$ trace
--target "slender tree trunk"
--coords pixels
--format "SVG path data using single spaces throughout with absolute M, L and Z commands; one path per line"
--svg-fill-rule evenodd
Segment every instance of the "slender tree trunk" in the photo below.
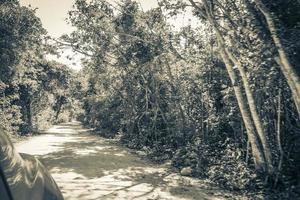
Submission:
M 30 92 L 27 86 L 22 85 L 20 88 L 20 97 L 21 103 L 20 101 L 22 108 L 22 118 L 25 123 L 22 132 L 25 134 L 27 134 L 31 132 L 32 130 L 32 111 L 31 106 L 32 102 Z
M 261 143 L 263 148 L 264 156 L 267 163 L 267 167 L 268 173 L 273 174 L 272 156 L 269 144 L 267 140 L 265 131 L 262 124 L 262 121 L 259 115 L 257 110 L 256 105 L 252 91 L 249 83 L 245 69 L 241 62 L 240 63 L 231 52 L 224 46 L 225 44 L 224 38 L 222 36 L 218 28 L 217 27 L 215 20 L 212 15 L 211 11 L 206 1 L 205 0 L 204 4 L 207 14 L 208 19 L 213 26 L 215 30 L 220 43 L 222 43 L 224 49 L 230 60 L 234 63 L 238 70 L 241 76 L 243 85 L 245 90 L 246 96 L 250 110 L 250 111 L 253 121 L 255 127 Z
M 61 104 L 60 104 L 57 111 L 56 112 L 55 116 L 55 120 L 59 120 L 58 119 L 61 109 Z
M 247 140 L 246 149 L 246 157 L 245 161 L 248 166 L 249 160 L 249 150 L 250 144 L 249 140 Z
M 204 103 L 203 92 L 201 94 L 201 133 L 202 133 L 201 135 L 203 139 L 204 142 L 206 142 L 204 139 L 205 132 L 204 127 Z M 203 91 L 203 89 L 201 90 Z
M 212 12 L 207 1 L 203 1 L 205 9 L 205 14 L 202 13 L 205 18 L 209 21 L 213 28 L 216 34 L 217 39 L 220 49 L 220 53 L 224 62 L 233 86 L 240 110 L 247 132 L 248 139 L 251 145 L 252 151 L 254 158 L 255 165 L 257 170 L 265 172 L 271 172 L 272 167 L 270 151 L 265 136 L 260 119 L 257 112 L 254 100 L 245 72 L 241 65 L 237 66 L 238 67 L 242 77 L 242 81 L 244 86 L 248 102 L 244 99 L 241 87 L 237 83 L 237 76 L 233 68 L 232 62 L 236 63 L 232 59 L 232 55 L 227 51 L 223 37 L 219 30 L 211 12 Z M 200 9 L 193 0 L 189 0 L 194 8 Z M 259 138 L 257 135 L 255 129 L 259 134 Z M 249 104 L 250 112 L 249 114 L 248 105 Z M 260 142 L 263 144 L 261 149 Z
M 251 145 L 251 148 L 254 159 L 255 166 L 256 170 L 264 172 L 265 171 L 266 171 L 267 164 L 262 150 L 260 146 L 259 139 L 256 134 L 254 125 L 252 121 L 251 116 L 247 107 L 247 103 L 245 100 L 244 96 L 243 96 L 241 87 L 239 85 L 238 86 L 236 73 L 234 71 L 232 64 L 229 59 L 225 52 L 224 47 L 221 47 L 220 53 L 224 62 L 231 81 L 235 92 L 235 94 L 239 107 L 246 130 L 248 139 Z M 221 45 L 219 41 L 219 46 L 223 46 Z
M 165 61 L 167 68 L 167 73 L 170 79 L 171 85 L 170 83 L 173 92 L 176 97 L 176 99 L 179 95 L 176 87 L 174 83 L 175 81 L 175 79 L 172 73 L 171 67 L 167 59 L 166 62 Z M 178 107 L 179 109 L 182 122 L 182 127 L 183 129 L 186 125 L 186 120 L 187 122 L 185 115 L 184 110 L 180 102 L 178 102 Z
M 281 87 L 281 83 L 280 81 L 280 86 L 278 96 L 278 102 L 277 119 L 277 143 L 280 155 L 279 159 L 279 163 L 278 164 L 276 176 L 274 185 L 276 186 L 278 182 L 280 172 L 281 172 L 283 160 L 284 152 L 282 147 L 281 136 L 281 113 L 282 115 L 281 108 L 281 98 L 282 94 Z
M 225 50 L 230 59 L 235 65 L 240 73 L 245 91 L 249 106 L 252 118 L 257 132 L 262 144 L 266 160 L 268 164 L 268 169 L 269 173 L 273 174 L 272 156 L 269 144 L 267 140 L 266 135 L 262 122 L 261 118 L 258 113 L 252 90 L 251 89 L 247 76 L 244 66 L 235 57 L 227 48 Z
M 31 99 L 30 97 L 27 101 L 26 105 L 26 109 L 27 123 L 28 127 L 31 132 L 32 128 L 32 114 L 31 103 Z
M 288 83 L 292 93 L 294 101 L 296 105 L 299 116 L 300 116 L 300 78 L 295 69 L 292 65 L 288 56 L 285 50 L 280 37 L 279 36 L 273 17 L 271 13 L 267 7 L 265 6 L 261 0 L 255 0 L 255 4 L 257 5 L 259 10 L 263 15 L 264 16 L 268 26 L 268 28 L 271 34 L 271 37 L 277 49 L 279 56 L 279 61 L 280 67 Z

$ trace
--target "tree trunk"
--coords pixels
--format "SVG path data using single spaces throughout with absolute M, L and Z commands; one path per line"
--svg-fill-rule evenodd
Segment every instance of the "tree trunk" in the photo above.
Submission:
M 272 174 L 273 172 L 272 157 L 270 147 L 266 137 L 266 134 L 262 124 L 262 121 L 258 113 L 255 102 L 254 98 L 247 76 L 246 72 L 243 65 L 235 57 L 225 46 L 224 47 L 225 43 L 224 38 L 223 38 L 221 33 L 217 27 L 215 19 L 213 17 L 210 9 L 206 1 L 204 3 L 205 9 L 207 13 L 207 17 L 210 22 L 214 28 L 215 31 L 219 41 L 221 43 L 226 54 L 233 63 L 234 63 L 238 70 L 241 76 L 243 85 L 245 90 L 246 96 L 253 122 L 262 145 L 263 150 L 265 159 L 267 163 L 267 167 L 268 173 Z
M 279 178 L 279 177 L 282 167 L 283 160 L 284 154 L 283 147 L 282 149 L 281 134 L 281 109 L 281 101 L 282 103 L 281 95 L 282 97 L 281 81 L 279 84 L 280 86 L 278 94 L 278 100 L 277 117 L 277 142 L 278 148 L 280 155 L 278 164 L 277 171 L 275 179 L 275 184 L 274 182 L 275 188 L 278 182 Z
M 234 89 L 235 94 L 238 104 L 246 130 L 247 136 L 249 141 L 251 145 L 251 148 L 254 159 L 255 167 L 257 171 L 264 172 L 266 171 L 267 165 L 263 152 L 260 146 L 259 140 L 255 131 L 255 127 L 254 126 L 249 112 L 247 108 L 247 103 L 245 100 L 244 96 L 243 96 L 241 87 L 238 85 L 237 81 L 237 77 L 235 73 L 232 65 L 222 46 L 219 41 L 219 46 L 221 46 L 221 48 L 220 53 L 224 62 L 231 81 Z
M 32 129 L 32 117 L 31 102 L 31 98 L 28 98 L 27 102 L 26 103 L 26 109 L 27 123 L 29 131 L 33 130 Z
M 271 175 L 273 172 L 272 156 L 269 144 L 267 140 L 266 135 L 264 128 L 262 124 L 262 121 L 258 113 L 256 106 L 255 100 L 250 86 L 244 66 L 235 57 L 228 49 L 225 49 L 226 52 L 230 59 L 235 65 L 240 73 L 245 91 L 250 110 L 253 121 L 257 132 L 261 142 L 266 160 L 268 164 L 268 170 Z M 223 42 L 225 41 L 220 41 Z
M 31 103 L 32 105 L 31 95 L 28 86 L 22 85 L 20 87 L 20 104 L 22 108 L 22 120 L 25 122 L 22 126 L 22 134 L 27 134 L 31 132 L 32 130 L 32 114 Z
M 56 110 L 55 119 L 57 122 L 60 113 L 61 111 L 61 110 L 63 103 L 63 96 L 59 96 L 57 102 L 57 106 Z
M 272 167 L 270 150 L 267 143 L 260 119 L 257 112 L 253 96 L 247 79 L 246 74 L 241 65 L 237 66 L 241 74 L 243 83 L 247 97 L 248 102 L 243 98 L 242 88 L 238 85 L 237 80 L 237 76 L 233 68 L 232 62 L 236 60 L 232 60 L 232 55 L 226 49 L 224 40 L 220 32 L 217 27 L 217 24 L 214 19 L 207 1 L 203 1 L 205 9 L 205 15 L 203 12 L 202 14 L 210 23 L 215 31 L 219 47 L 220 47 L 220 53 L 225 64 L 228 73 L 232 83 L 239 106 L 242 117 L 245 124 L 246 129 L 249 142 L 250 142 L 255 164 L 256 170 L 266 172 L 271 172 Z M 189 0 L 193 6 L 201 11 L 201 9 L 197 6 L 193 0 Z M 251 116 L 248 109 L 248 103 L 250 108 Z M 256 133 L 256 129 L 259 134 L 259 138 Z M 260 142 L 263 144 L 261 149 Z
M 300 78 L 297 73 L 295 69 L 291 64 L 290 60 L 284 48 L 280 37 L 279 37 L 277 29 L 271 13 L 267 7 L 263 4 L 261 0 L 255 0 L 255 4 L 257 5 L 259 10 L 263 15 L 264 16 L 273 41 L 277 49 L 279 56 L 279 60 L 280 60 L 279 64 L 282 71 L 287 81 L 292 93 L 294 101 L 296 105 L 299 116 L 300 116 Z
M 179 95 L 176 87 L 174 83 L 175 81 L 175 79 L 172 73 L 171 67 L 168 61 L 169 60 L 166 60 L 167 72 L 168 75 L 170 80 L 170 85 L 172 89 L 172 91 L 176 98 L 178 98 Z M 184 110 L 180 102 L 178 100 L 178 107 L 179 109 L 182 122 L 181 126 L 182 130 L 186 125 L 186 120 L 187 122 L 185 115 Z

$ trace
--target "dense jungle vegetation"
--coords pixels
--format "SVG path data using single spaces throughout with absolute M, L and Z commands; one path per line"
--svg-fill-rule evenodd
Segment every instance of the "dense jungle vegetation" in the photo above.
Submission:
M 105 137 L 117 138 L 128 147 L 146 152 L 149 157 L 158 162 L 171 160 L 174 167 L 186 175 L 209 179 L 227 189 L 245 191 L 277 190 L 277 199 L 297 199 L 300 194 L 300 17 L 300 1 L 296 0 L 159 0 L 157 8 L 145 11 L 134 0 L 124 0 L 112 3 L 104 0 L 76 0 L 67 20 L 76 28 L 71 34 L 61 36 L 54 44 L 52 39 L 48 37 L 33 9 L 20 6 L 17 0 L 0 0 L 0 90 L 1 94 L 0 106 L 1 126 L 13 134 L 27 134 L 44 128 L 48 125 L 76 117 L 87 126 L 94 128 L 96 132 Z M 46 55 L 57 53 L 57 49 L 68 47 L 85 56 L 82 62 L 83 68 L 79 73 L 75 73 L 62 64 L 47 60 Z M 187 12 L 194 16 L 186 26 L 173 27 Z
M 36 17 L 35 10 L 30 8 L 20 6 L 18 1 L 10 0 L 0 1 L 0 68 L 0 110 L 1 126 L 9 132 L 24 135 L 43 129 L 58 120 L 59 113 L 72 103 L 67 98 L 67 92 L 70 85 L 72 74 L 69 68 L 53 61 L 48 61 L 45 56 L 50 53 L 55 54 L 56 48 L 48 43 L 49 38 L 46 34 L 46 30 L 42 26 L 40 19 Z

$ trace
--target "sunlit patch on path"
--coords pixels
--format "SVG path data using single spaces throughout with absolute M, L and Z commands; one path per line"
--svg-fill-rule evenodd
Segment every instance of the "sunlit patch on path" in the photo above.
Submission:
M 124 199 L 125 200 L 134 199 L 139 200 L 143 199 L 148 200 L 172 200 L 195 199 L 199 200 L 204 199 L 210 200 L 224 199 L 225 192 L 211 187 L 199 180 L 185 177 L 169 172 L 167 167 L 152 164 L 128 152 L 126 148 L 122 147 L 100 137 L 92 135 L 77 122 L 73 122 L 55 126 L 48 130 L 47 134 L 34 137 L 27 141 L 24 141 L 16 145 L 19 152 L 35 155 L 42 161 L 49 170 L 58 184 L 63 193 L 65 199 L 70 200 Z

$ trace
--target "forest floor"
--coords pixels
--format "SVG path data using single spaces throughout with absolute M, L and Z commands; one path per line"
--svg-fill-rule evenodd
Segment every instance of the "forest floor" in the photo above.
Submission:
M 210 200 L 231 199 L 235 198 L 233 194 L 212 186 L 211 184 L 202 180 L 182 176 L 171 171 L 168 165 L 160 164 L 162 165 L 155 164 L 133 153 L 125 147 L 113 141 L 91 134 L 90 130 L 83 128 L 79 122 L 71 122 L 54 126 L 48 130 L 45 134 L 31 137 L 16 144 L 17 151 L 37 156 L 44 164 L 48 169 L 56 181 L 62 192 L 66 200 L 88 200 L 107 199 L 111 200 L 115 199 L 156 200 Z M 236 196 L 237 199 L 242 199 Z

